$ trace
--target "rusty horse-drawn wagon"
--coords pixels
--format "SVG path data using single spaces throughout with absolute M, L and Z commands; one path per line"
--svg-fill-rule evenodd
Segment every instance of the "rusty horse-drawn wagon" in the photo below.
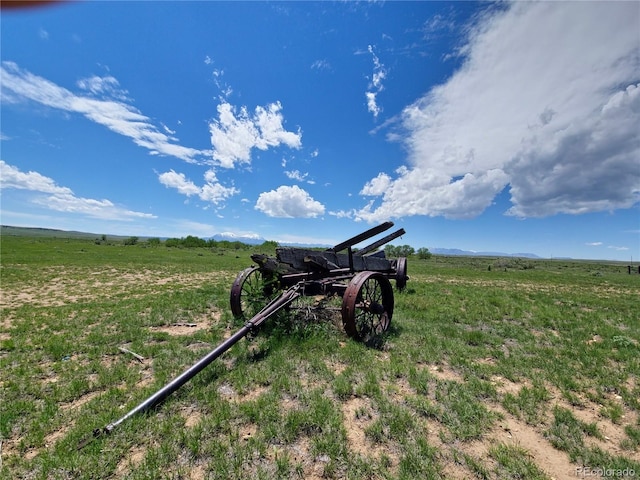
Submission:
M 282 310 L 291 306 L 296 300 L 306 297 L 319 296 L 341 298 L 341 308 L 342 322 L 348 335 L 358 340 L 365 341 L 378 336 L 389 328 L 394 309 L 394 296 L 391 280 L 395 281 L 396 287 L 401 290 L 405 287 L 408 280 L 406 258 L 387 259 L 378 248 L 405 233 L 403 228 L 369 245 L 354 251 L 354 246 L 391 228 L 394 223 L 386 222 L 324 251 L 295 248 L 278 248 L 275 258 L 260 254 L 252 255 L 252 259 L 257 265 L 245 269 L 238 275 L 231 288 L 230 301 L 232 313 L 245 322 L 242 327 L 195 364 L 116 421 L 93 431 L 92 438 L 111 433 L 116 427 L 133 415 L 146 411 L 162 401 L 186 383 L 240 340 L 257 329 L 263 322 Z M 90 438 L 82 441 L 79 448 L 87 444 Z
M 347 334 L 353 338 L 364 341 L 387 330 L 390 324 L 394 306 L 394 296 L 391 280 L 395 281 L 396 289 L 403 290 L 408 280 L 406 258 L 388 259 L 384 257 L 384 251 L 376 251 L 379 247 L 404 234 L 403 228 L 369 245 L 354 251 L 354 246 L 391 228 L 394 223 L 386 222 L 324 251 L 288 247 L 276 248 L 276 258 L 256 253 L 251 258 L 257 264 L 240 272 L 231 288 L 230 301 L 231 310 L 236 318 L 251 318 L 271 301 L 278 309 L 290 305 L 301 296 L 322 296 L 342 299 L 341 306 L 342 323 Z

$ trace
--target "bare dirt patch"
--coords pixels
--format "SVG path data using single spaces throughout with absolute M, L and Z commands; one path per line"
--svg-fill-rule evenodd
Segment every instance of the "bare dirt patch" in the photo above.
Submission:
M 262 386 L 261 386 L 246 393 L 239 398 L 240 401 L 244 402 L 251 401 L 255 400 L 262 395 L 268 390 L 268 387 Z
M 267 451 L 266 457 L 270 464 L 274 464 L 276 459 L 286 455 L 295 464 L 301 465 L 302 469 L 302 477 L 306 480 L 321 480 L 327 477 L 324 474 L 325 467 L 330 461 L 329 457 L 323 456 L 312 456 L 311 451 L 311 442 L 307 436 L 298 438 L 295 442 L 288 446 L 274 445 Z
M 163 332 L 168 334 L 172 336 L 185 336 L 190 335 L 195 332 L 207 328 L 207 325 L 202 324 L 190 323 L 177 323 L 172 325 L 162 326 L 150 327 L 150 330 L 154 332 Z
M 194 407 L 186 407 L 180 410 L 181 415 L 185 420 L 185 428 L 192 428 L 199 424 L 202 418 L 202 413 Z
M 242 394 L 239 394 L 230 384 L 225 382 L 219 386 L 217 390 L 220 395 L 224 398 L 230 401 L 237 402 L 246 402 L 255 400 L 258 398 L 268 390 L 268 387 L 264 387 L 262 386 L 249 391 Z
M 507 280 L 494 279 L 492 280 L 456 277 L 456 278 L 445 277 L 438 275 L 431 274 L 429 275 L 412 275 L 412 280 L 428 283 L 435 283 L 441 285 L 454 284 L 459 286 L 464 285 L 478 287 L 492 287 L 507 291 L 516 290 L 522 292 L 538 292 L 557 293 L 570 292 L 574 293 L 579 290 L 608 298 L 609 297 L 628 296 L 640 298 L 640 293 L 631 287 L 626 288 L 624 287 L 608 285 L 598 285 L 580 286 L 530 282 L 514 282 Z M 442 292 L 448 294 L 452 293 L 443 286 Z
M 12 327 L 14 317 L 12 313 L 2 312 L 0 315 L 0 328 L 8 330 Z M 0 297 L 0 304 L 2 301 L 3 296 L 4 298 L 4 291 L 3 293 Z
M 325 363 L 329 371 L 333 373 L 336 376 L 341 374 L 347 367 L 346 363 L 332 361 L 328 361 Z
M 190 466 L 190 468 L 188 472 L 188 479 L 191 480 L 204 480 L 207 478 L 206 473 L 206 469 L 204 465 L 200 464 L 196 464 L 195 466 Z
M 142 463 L 147 450 L 145 446 L 136 445 L 129 450 L 128 454 L 124 456 L 122 460 L 119 463 L 116 468 L 115 475 L 116 478 L 122 478 L 124 477 Z
M 113 268 L 97 271 L 79 267 L 54 266 L 43 269 L 40 275 L 27 285 L 16 285 L 14 289 L 4 287 L 0 301 L 0 309 L 9 308 L 17 308 L 24 305 L 41 306 L 61 306 L 81 302 L 109 299 L 124 295 L 133 298 L 143 295 L 163 294 L 167 288 L 157 288 L 169 286 L 175 291 L 198 287 L 204 284 L 218 282 L 223 278 L 230 278 L 228 272 L 218 271 L 188 274 L 145 269 L 138 271 L 125 270 Z
M 527 380 L 523 383 L 518 382 L 514 382 L 505 378 L 501 376 L 496 375 L 491 378 L 491 383 L 496 387 L 496 391 L 501 395 L 510 394 L 516 396 L 519 394 L 521 389 L 526 386 L 529 388 L 531 387 L 531 383 Z
M 431 375 L 440 380 L 445 381 L 449 381 L 464 382 L 463 376 L 448 365 L 444 363 L 439 365 L 432 365 L 428 366 L 428 370 Z
M 570 462 L 569 458 L 567 454 L 556 449 L 547 441 L 537 429 L 509 415 L 505 415 L 505 419 L 500 424 L 499 429 L 493 432 L 491 437 L 495 441 L 510 445 L 515 445 L 524 449 L 529 453 L 540 469 L 544 471 L 552 477 L 558 480 L 566 480 L 575 479 L 576 469 L 577 465 Z
M 345 428 L 349 449 L 359 455 L 379 460 L 384 455 L 389 459 L 391 472 L 395 470 L 399 463 L 399 458 L 394 452 L 390 451 L 387 445 L 379 445 L 370 440 L 366 435 L 366 429 L 376 419 L 377 415 L 371 403 L 371 400 L 365 397 L 353 397 L 342 403 L 343 424 Z
M 71 402 L 65 403 L 60 405 L 60 407 L 63 411 L 73 409 L 79 408 L 100 395 L 101 392 L 95 391 L 81 396 L 75 400 Z
M 365 428 L 371 421 L 371 417 L 363 412 L 371 411 L 371 406 L 369 400 L 362 397 L 353 397 L 342 404 L 342 409 L 344 420 L 344 424 L 350 449 L 361 455 L 368 455 L 372 448 L 365 436 Z
M 219 321 L 221 317 L 221 312 L 215 309 L 210 309 L 208 312 L 195 316 L 192 321 L 180 322 L 174 323 L 167 325 L 149 327 L 150 330 L 154 332 L 163 332 L 173 336 L 187 336 L 192 334 L 195 332 L 208 329 L 215 323 Z
M 404 399 L 408 397 L 416 394 L 415 390 L 410 386 L 407 379 L 403 378 L 398 378 L 397 380 L 391 383 L 382 382 L 386 391 L 389 395 L 392 401 L 398 404 L 404 403 Z
M 255 437 L 258 430 L 257 426 L 254 424 L 245 424 L 247 425 L 242 425 L 239 430 L 239 438 L 243 440 L 243 441 L 247 441 L 250 439 Z

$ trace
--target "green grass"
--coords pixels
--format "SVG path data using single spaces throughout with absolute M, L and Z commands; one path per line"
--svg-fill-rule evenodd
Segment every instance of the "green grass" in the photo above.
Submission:
M 391 329 L 376 349 L 348 339 L 331 311 L 305 316 L 291 312 L 266 323 L 260 332 L 240 342 L 157 408 L 124 422 L 109 436 L 97 439 L 78 452 L 77 444 L 94 430 L 111 423 L 197 361 L 242 324 L 232 318 L 228 304 L 229 289 L 237 273 L 251 264 L 251 250 L 181 249 L 146 244 L 96 243 L 92 239 L 15 236 L 6 234 L 1 237 L 0 388 L 0 478 L 223 478 L 409 478 L 549 478 L 559 475 L 535 458 L 535 448 L 552 448 L 567 466 L 640 470 L 640 320 L 640 275 L 629 275 L 623 263 L 446 257 L 408 261 L 410 280 L 405 291 L 395 294 L 396 308 Z M 534 445 L 503 429 L 509 420 L 536 434 Z M 145 358 L 142 362 L 120 350 L 121 346 Z

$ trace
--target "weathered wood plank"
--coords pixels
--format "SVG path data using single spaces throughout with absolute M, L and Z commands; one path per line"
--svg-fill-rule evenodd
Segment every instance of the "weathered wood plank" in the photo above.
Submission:
M 338 268 L 349 268 L 349 259 L 347 254 L 338 254 L 326 251 L 319 252 L 319 251 L 296 248 L 281 247 L 276 249 L 277 258 L 279 262 L 290 265 L 294 269 L 299 271 L 322 270 L 332 270 Z M 392 263 L 388 259 L 370 256 L 357 256 L 353 255 L 354 271 L 389 271 L 392 267 Z
M 388 235 L 381 239 L 354 252 L 354 255 L 364 255 L 368 253 L 373 251 L 379 247 L 405 234 L 405 230 L 402 228 L 397 231 L 389 235 Z
M 394 226 L 393 222 L 384 222 L 384 223 L 370 229 L 343 242 L 333 247 L 328 251 L 338 252 L 348 248 L 357 244 L 378 234 L 387 230 Z

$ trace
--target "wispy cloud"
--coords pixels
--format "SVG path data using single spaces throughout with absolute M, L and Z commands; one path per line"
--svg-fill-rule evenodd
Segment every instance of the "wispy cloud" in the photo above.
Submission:
M 612 249 L 618 251 L 628 251 L 629 249 L 628 247 L 624 246 L 615 246 L 611 245 L 606 248 Z
M 176 143 L 176 139 L 164 133 L 132 105 L 126 103 L 126 93 L 119 88 L 117 80 L 113 77 L 92 77 L 78 81 L 78 87 L 94 95 L 90 97 L 74 93 L 28 71 L 21 68 L 13 62 L 3 62 L 0 71 L 2 102 L 18 102 L 28 100 L 36 102 L 48 107 L 83 115 L 90 120 L 106 127 L 112 131 L 129 138 L 136 144 L 151 151 L 151 153 L 172 156 L 188 162 L 194 162 L 209 152 L 182 146 Z M 95 98 L 96 95 L 103 95 L 103 98 Z
M 96 199 L 77 197 L 70 188 L 57 185 L 54 180 L 37 172 L 24 172 L 0 159 L 0 178 L 2 178 L 0 189 L 7 189 L 12 188 L 35 192 L 34 196 L 30 199 L 31 203 L 43 208 L 55 211 L 76 214 L 106 220 L 117 220 L 130 221 L 145 218 L 150 219 L 157 218 L 155 215 L 128 210 L 118 206 L 109 200 L 105 199 L 100 200 Z
M 588 242 L 584 244 L 588 246 L 602 246 L 603 244 L 603 242 Z
M 512 206 L 507 213 L 519 217 L 542 217 L 560 213 L 577 214 L 631 207 L 640 200 L 640 145 L 637 127 L 640 123 L 640 86 L 637 73 L 638 44 L 637 23 L 640 7 L 636 2 L 516 2 L 489 12 L 470 28 L 466 44 L 460 51 L 464 55 L 461 67 L 443 84 L 435 87 L 414 103 L 406 107 L 401 115 L 402 131 L 393 133 L 402 140 L 408 152 L 407 165 L 393 174 L 384 172 L 367 183 L 360 193 L 377 196 L 356 214 L 356 218 L 372 221 L 412 215 L 444 216 L 450 218 L 469 218 L 481 214 L 506 187 L 510 190 Z
M 224 81 L 224 70 L 215 68 L 212 72 L 212 77 L 215 84 L 221 93 L 220 97 L 223 100 L 228 98 L 232 95 L 233 91 L 232 87 Z M 208 55 L 205 60 L 205 64 L 210 65 L 214 63 L 214 62 Z
M 311 68 L 311 69 L 315 70 L 324 71 L 328 71 L 332 70 L 332 67 L 329 61 L 323 59 L 321 60 L 317 60 L 312 63 Z
M 377 97 L 380 92 L 384 89 L 383 80 L 386 78 L 387 72 L 384 66 L 380 61 L 374 50 L 374 46 L 370 45 L 368 47 L 368 51 L 372 56 L 374 66 L 372 76 L 365 95 L 367 102 L 368 111 L 372 113 L 375 118 L 381 113 L 382 109 L 378 104 Z
M 313 199 L 306 191 L 295 185 L 293 186 L 281 186 L 274 190 L 267 192 L 261 193 L 254 208 L 260 211 L 271 217 L 292 218 L 314 218 L 324 214 L 325 208 L 321 203 Z
M 243 106 L 239 110 L 228 102 L 223 102 L 217 106 L 218 118 L 210 123 L 211 143 L 213 147 L 213 158 L 216 163 L 225 168 L 232 168 L 238 164 L 249 164 L 251 160 L 251 151 L 255 148 L 263 150 L 282 145 L 290 148 L 299 149 L 302 144 L 300 129 L 296 132 L 287 131 L 284 127 L 284 118 L 282 114 L 282 107 L 279 102 L 271 103 L 265 107 L 259 106 L 255 108 L 254 113 L 250 114 L 247 108 Z
M 117 99 L 123 101 L 129 101 L 128 92 L 125 90 L 121 89 L 118 80 L 112 76 L 99 77 L 94 75 L 77 81 L 77 86 L 82 89 L 98 97 L 107 96 L 113 99 Z
M 435 14 L 424 22 L 422 28 L 422 32 L 424 40 L 430 40 L 434 38 L 439 38 L 443 33 L 452 31 L 455 29 L 456 25 L 455 21 L 451 14 Z

